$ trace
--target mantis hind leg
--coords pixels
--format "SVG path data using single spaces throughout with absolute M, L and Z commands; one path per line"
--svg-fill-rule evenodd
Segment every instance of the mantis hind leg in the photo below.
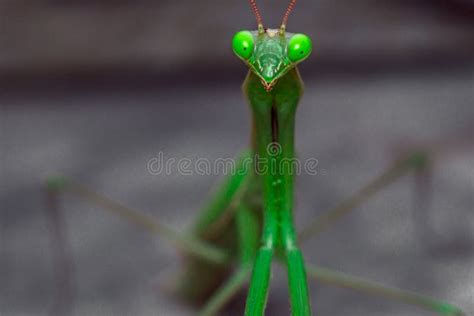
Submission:
M 429 158 L 428 153 L 419 151 L 408 155 L 398 161 L 390 168 L 359 191 L 354 195 L 348 198 L 334 208 L 324 213 L 309 225 L 299 234 L 302 241 L 306 241 L 312 236 L 317 235 L 373 196 L 378 192 L 402 176 L 411 171 L 415 171 L 416 181 L 424 180 L 421 176 L 430 169 Z M 432 311 L 441 315 L 459 316 L 464 314 L 460 309 L 450 304 L 425 296 L 416 293 L 382 285 L 360 278 L 351 276 L 337 271 L 315 266 L 307 265 L 308 276 L 326 284 L 347 288 L 380 296 Z M 423 190 L 429 189 L 424 182 L 417 183 L 416 189 L 421 190 L 417 196 L 422 200 L 416 200 L 415 209 L 420 210 L 427 211 L 429 202 L 429 194 Z
M 308 275 L 313 278 L 323 283 L 340 287 L 366 292 L 366 293 L 380 296 L 411 305 L 417 306 L 426 310 L 432 311 L 440 315 L 451 316 L 459 316 L 464 315 L 463 311 L 455 306 L 435 299 L 412 292 L 386 286 L 360 278 L 351 276 L 340 272 L 316 266 L 308 265 L 307 266 Z
M 377 193 L 398 179 L 409 172 L 415 170 L 419 171 L 423 169 L 428 165 L 429 159 L 429 153 L 422 151 L 412 153 L 397 161 L 387 170 L 353 195 L 344 200 L 333 208 L 325 212 L 319 216 L 299 233 L 299 241 L 304 242 L 314 236 L 316 236 L 342 218 L 356 208 L 361 205 L 372 197 Z
M 244 152 L 237 161 L 235 171 L 218 190 L 212 200 L 207 204 L 198 220 L 193 233 L 183 234 L 175 231 L 164 225 L 151 216 L 127 207 L 71 181 L 63 177 L 49 178 L 46 183 L 49 192 L 55 195 L 66 193 L 72 194 L 88 201 L 115 215 L 119 216 L 153 233 L 165 238 L 176 245 L 189 259 L 188 269 L 185 273 L 187 280 L 194 280 L 202 287 L 197 291 L 190 291 L 189 282 L 187 282 L 187 291 L 195 302 L 206 293 L 205 286 L 207 281 L 208 296 L 229 273 L 229 257 L 232 253 L 232 240 L 226 242 L 216 241 L 222 238 L 222 230 L 226 231 L 227 236 L 232 236 L 232 231 L 228 229 L 234 218 L 234 210 L 233 203 L 240 200 L 242 192 L 246 192 L 249 172 L 251 168 L 250 152 Z M 209 234 L 213 236 L 206 236 L 205 232 Z
M 222 249 L 191 236 L 184 234 L 178 232 L 161 223 L 153 217 L 142 212 L 137 211 L 118 203 L 83 186 L 75 183 L 64 178 L 50 178 L 47 182 L 48 191 L 54 195 L 67 193 L 72 194 L 100 207 L 114 215 L 119 216 L 151 232 L 167 239 L 174 244 L 185 253 L 189 253 L 202 259 L 217 264 L 225 264 L 228 260 L 228 255 Z

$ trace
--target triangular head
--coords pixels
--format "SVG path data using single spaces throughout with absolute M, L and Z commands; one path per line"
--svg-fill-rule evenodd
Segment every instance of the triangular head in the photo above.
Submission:
M 269 91 L 273 88 L 278 80 L 299 63 L 306 59 L 312 53 L 312 43 L 310 38 L 303 34 L 296 34 L 285 32 L 284 29 L 270 29 L 264 30 L 260 29 L 257 31 L 240 31 L 233 36 L 232 47 L 235 54 L 247 64 L 251 71 L 259 77 L 266 90 Z

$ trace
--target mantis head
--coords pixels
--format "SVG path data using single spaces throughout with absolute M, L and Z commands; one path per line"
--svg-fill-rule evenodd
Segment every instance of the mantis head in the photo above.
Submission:
M 280 29 L 264 29 L 259 11 L 254 0 L 249 0 L 257 19 L 258 27 L 258 31 L 241 31 L 235 34 L 232 43 L 232 47 L 235 54 L 247 64 L 251 71 L 259 77 L 263 85 L 267 91 L 271 91 L 279 79 L 310 55 L 312 50 L 312 43 L 309 37 L 303 34 L 296 34 L 285 32 L 288 17 L 294 7 L 296 0 L 292 0 L 286 12 Z
M 262 83 L 267 91 L 271 90 L 279 79 L 298 64 L 309 56 L 312 50 L 312 44 L 310 38 L 303 34 L 281 33 L 280 30 L 273 30 L 269 29 L 260 34 L 259 31 L 241 31 L 236 34 L 233 39 L 232 45 L 234 53 L 247 64 L 250 69 L 261 79 Z

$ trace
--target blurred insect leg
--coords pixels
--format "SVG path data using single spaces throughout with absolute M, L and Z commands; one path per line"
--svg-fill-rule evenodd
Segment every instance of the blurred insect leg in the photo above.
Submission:
M 82 186 L 62 178 L 50 178 L 47 182 L 47 187 L 51 190 L 58 192 L 64 192 L 71 193 L 84 199 L 106 210 L 115 215 L 119 216 L 171 241 L 180 249 L 195 256 L 216 264 L 225 264 L 228 260 L 228 254 L 222 250 L 206 243 L 192 236 L 181 234 L 173 230 L 161 223 L 151 216 L 124 206 L 110 199 L 92 191 Z
M 57 191 L 53 189 L 48 189 L 46 192 L 46 196 L 48 204 L 46 212 L 47 218 L 50 225 L 49 230 L 50 230 L 54 255 L 54 271 L 56 279 L 57 294 L 51 314 L 52 315 L 66 315 L 70 314 L 74 298 L 74 286 L 73 261 L 68 251 L 69 245 L 68 240 L 66 223 L 63 215 L 60 211 L 60 209 Z
M 301 243 L 307 240 L 311 237 L 319 234 L 344 216 L 350 213 L 351 211 L 365 202 L 370 198 L 390 184 L 412 170 L 421 169 L 428 163 L 428 154 L 424 152 L 415 152 L 398 161 L 389 169 L 360 190 L 357 193 L 341 202 L 340 204 L 319 216 L 310 224 L 299 233 L 299 239 Z
M 229 177 L 217 190 L 206 206 L 201 211 L 194 228 L 194 233 L 200 236 L 207 237 L 211 235 L 233 217 L 232 208 L 229 207 L 233 201 L 238 201 L 240 196 L 244 190 L 246 181 L 249 176 L 252 169 L 252 159 L 250 151 L 246 151 L 238 158 L 235 170 Z
M 428 163 L 427 167 L 415 171 L 414 180 L 413 208 L 412 213 L 414 223 L 416 227 L 415 231 L 418 236 L 418 240 L 425 246 L 429 246 L 436 242 L 435 233 L 431 224 L 430 217 L 430 211 L 432 207 L 433 195 L 433 172 L 432 165 Z
M 355 277 L 333 270 L 312 265 L 307 265 L 307 270 L 309 277 L 313 278 L 320 282 L 339 287 L 361 291 L 371 294 L 384 297 L 393 300 L 420 307 L 421 308 L 435 312 L 440 315 L 459 316 L 464 315 L 463 311 L 455 306 L 441 301 L 412 292 L 384 286 L 364 279 Z
M 207 316 L 216 315 L 242 288 L 247 281 L 252 269 L 252 264 L 255 257 L 255 252 L 258 247 L 258 233 L 259 229 L 257 219 L 254 213 L 243 204 L 239 204 L 236 216 L 236 223 L 238 236 L 239 252 L 239 259 L 240 263 L 238 268 L 226 283 L 221 286 L 206 304 L 200 313 L 201 316 Z

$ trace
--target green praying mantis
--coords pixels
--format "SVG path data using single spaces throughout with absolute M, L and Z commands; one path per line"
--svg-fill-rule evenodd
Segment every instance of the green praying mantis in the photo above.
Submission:
M 296 0 L 291 0 L 279 29 L 265 29 L 256 1 L 250 0 L 250 5 L 256 17 L 258 27 L 256 31 L 239 31 L 232 40 L 232 50 L 250 69 L 243 85 L 243 91 L 249 103 L 253 119 L 251 146 L 237 161 L 237 167 L 201 212 L 192 230 L 186 234 L 178 233 L 146 215 L 128 208 L 70 181 L 60 178 L 53 178 L 48 181 L 49 192 L 53 194 L 64 192 L 74 193 L 98 205 L 174 242 L 187 256 L 182 281 L 176 292 L 193 301 L 204 301 L 198 315 L 209 316 L 218 314 L 225 306 L 250 280 L 245 309 L 245 316 L 257 316 L 264 315 L 268 297 L 272 263 L 276 260 L 286 266 L 288 282 L 291 315 L 302 316 L 312 315 L 308 281 L 313 280 L 383 296 L 430 310 L 441 315 L 463 315 L 462 311 L 455 306 L 414 293 L 384 286 L 328 269 L 307 264 L 300 249 L 300 244 L 323 230 L 405 173 L 423 167 L 427 161 L 426 153 L 420 152 L 411 154 L 395 163 L 393 167 L 335 208 L 323 214 L 298 234 L 293 219 L 295 163 L 294 134 L 296 109 L 303 92 L 303 84 L 296 66 L 311 55 L 312 49 L 311 39 L 303 34 L 294 34 L 286 31 L 288 19 L 296 4 Z M 189 287 L 190 283 L 199 284 L 199 287 Z

